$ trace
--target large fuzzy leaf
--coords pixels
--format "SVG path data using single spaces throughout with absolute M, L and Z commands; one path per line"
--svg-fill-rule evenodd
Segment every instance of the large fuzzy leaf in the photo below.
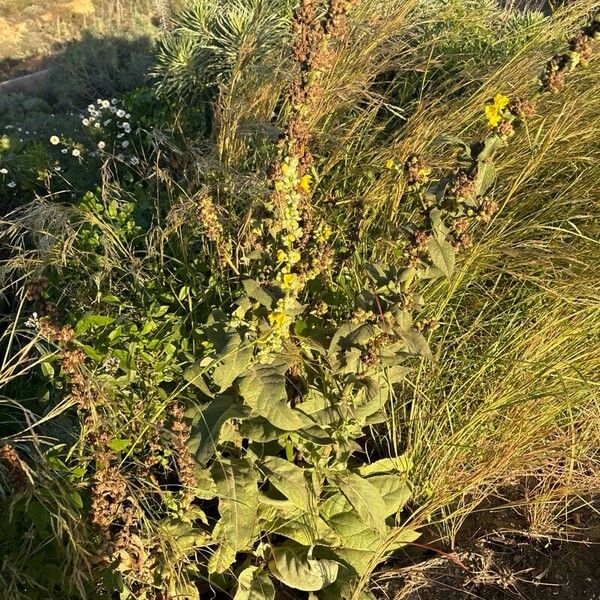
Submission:
M 214 455 L 220 432 L 224 423 L 230 419 L 241 419 L 247 417 L 251 412 L 249 407 L 241 405 L 228 396 L 218 396 L 202 410 L 198 410 L 192 417 L 193 421 L 190 437 L 189 447 L 199 464 L 204 465 Z
M 435 236 L 430 238 L 428 245 L 428 253 L 434 266 L 440 270 L 446 277 L 450 277 L 453 274 L 455 265 L 455 253 L 453 248 L 448 241 L 440 237 Z
M 304 591 L 317 591 L 322 589 L 334 582 L 337 576 L 339 565 L 335 560 L 318 560 L 310 558 L 308 552 L 309 548 L 290 541 L 271 549 L 271 559 L 269 566 L 273 575 L 283 583 L 293 589 Z
M 215 462 L 210 470 L 218 491 L 220 520 L 218 524 L 218 534 L 221 539 L 236 550 L 243 550 L 250 546 L 254 540 L 254 532 L 258 509 L 258 487 L 257 472 L 254 466 L 246 459 L 222 459 Z
M 293 540 L 303 545 L 310 546 L 317 544 L 336 545 L 340 544 L 340 539 L 326 522 L 316 514 L 304 512 L 288 500 L 274 502 L 273 499 L 262 496 L 259 514 L 261 530 L 270 533 L 275 533 Z
M 244 399 L 257 415 L 264 417 L 274 426 L 285 431 L 293 431 L 301 428 L 309 422 L 300 412 L 293 409 L 288 403 L 285 385 L 285 373 L 287 369 L 287 364 L 282 362 L 268 365 L 255 365 L 239 380 L 239 390 Z
M 299 467 L 288 461 L 278 457 L 268 456 L 262 460 L 262 467 L 271 484 L 299 508 L 307 512 L 311 512 L 315 503 L 312 492 L 309 486 L 303 470 Z
M 354 473 L 345 473 L 347 474 L 337 476 L 334 480 L 335 484 L 339 486 L 340 490 L 368 528 L 381 535 L 385 532 L 386 528 L 385 522 L 387 509 L 386 505 L 377 488 L 359 475 Z
M 219 387 L 221 392 L 227 389 L 239 375 L 241 375 L 250 365 L 252 361 L 254 349 L 254 344 L 244 340 L 236 331 L 227 335 L 226 341 L 217 358 L 217 363 L 214 369 L 212 376 L 214 383 Z
M 275 589 L 267 573 L 263 570 L 255 566 L 249 566 L 242 571 L 239 576 L 237 589 L 233 600 L 274 600 L 275 596 Z

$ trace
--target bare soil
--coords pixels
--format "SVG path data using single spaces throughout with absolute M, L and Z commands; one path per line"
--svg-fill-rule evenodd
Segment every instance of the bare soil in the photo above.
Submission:
M 475 513 L 460 530 L 453 550 L 438 545 L 438 551 L 412 548 L 375 577 L 378 588 L 375 593 L 384 600 L 459 600 L 472 599 L 495 600 L 600 600 L 600 504 L 590 505 L 572 513 L 562 530 L 549 535 L 535 535 L 527 531 L 523 517 L 514 510 Z

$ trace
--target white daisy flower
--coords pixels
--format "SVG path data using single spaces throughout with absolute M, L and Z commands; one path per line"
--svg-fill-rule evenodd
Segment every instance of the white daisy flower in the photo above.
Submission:
M 90 122 L 89 119 L 85 118 L 83 119 L 82 120 L 82 124 L 85 126 L 89 126 Z
M 94 128 L 99 128 L 101 127 L 100 123 L 96 122 L 94 124 Z
M 12 181 L 7 184 L 7 186 L 10 188 L 15 188 L 17 184 L 16 183 L 15 181 Z
M 81 154 L 80 150 L 78 148 L 74 148 L 72 151 L 72 155 L 75 157 L 79 157 Z
M 8 170 L 5 168 L 1 168 L 0 170 L 0 174 L 3 174 L 4 175 L 8 174 Z
M 105 109 L 108 109 L 110 106 L 110 102 L 107 100 L 102 100 L 100 103 L 101 107 Z
M 134 156 L 130 158 L 130 163 L 135 166 L 136 165 L 138 165 L 140 161 L 139 160 L 136 156 Z
M 126 114 L 124 110 L 120 109 L 119 108 L 116 112 L 116 116 L 119 118 L 123 118 Z
M 118 101 L 116 98 L 112 98 L 110 102 L 111 102 L 112 105 L 116 105 Z
M 126 113 L 125 116 L 126 119 L 130 119 L 131 117 L 132 116 L 128 113 Z
M 57 145 L 60 143 L 60 139 L 58 136 L 54 135 L 53 134 L 50 138 L 50 143 L 53 145 Z
M 106 145 L 104 141 L 99 141 L 97 145 L 98 149 L 103 150 L 105 149 Z
M 122 148 L 127 148 L 129 144 L 129 141 L 126 140 L 121 143 Z
M 64 148 L 60 151 L 64 154 L 67 154 L 68 153 L 68 149 L 66 148 Z

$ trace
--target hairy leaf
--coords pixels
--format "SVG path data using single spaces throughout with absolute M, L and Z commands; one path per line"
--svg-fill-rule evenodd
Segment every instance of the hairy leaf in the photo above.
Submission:
M 263 570 L 255 566 L 248 566 L 239 574 L 237 590 L 233 600 L 274 600 L 275 596 L 275 589 L 267 573 Z
M 336 580 L 339 564 L 332 560 L 318 560 L 310 558 L 308 552 L 309 548 L 290 541 L 278 546 L 273 547 L 271 553 L 272 557 L 269 564 L 272 574 L 283 583 L 293 589 L 304 591 L 319 591 Z
M 219 500 L 219 511 L 220 517 L 218 533 L 227 544 L 236 550 L 243 550 L 250 546 L 254 539 L 254 526 L 257 518 L 258 504 L 258 484 L 256 468 L 246 459 L 222 459 L 215 462 L 211 468 L 211 472 L 217 488 Z

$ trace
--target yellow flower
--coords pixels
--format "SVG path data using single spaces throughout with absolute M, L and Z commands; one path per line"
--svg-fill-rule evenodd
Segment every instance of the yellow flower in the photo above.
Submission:
M 280 249 L 279 249 L 277 253 L 277 261 L 280 262 L 284 262 L 288 257 L 285 251 Z
M 285 326 L 286 318 L 286 314 L 281 311 L 274 311 L 268 315 L 268 319 L 270 324 L 275 328 L 280 329 Z
M 300 180 L 299 185 L 302 190 L 307 194 L 310 194 L 311 184 L 311 176 L 307 174 L 303 176 Z
M 502 111 L 508 106 L 510 99 L 506 96 L 502 94 L 496 94 L 494 97 L 492 102 L 485 105 L 485 114 L 490 128 L 496 128 L 502 119 Z
M 300 178 L 299 185 L 300 188 L 307 194 L 309 194 L 311 190 L 311 176 L 307 174 Z
M 393 159 L 388 159 L 385 164 L 385 167 L 390 170 L 394 168 L 395 163 Z
M 296 283 L 298 279 L 297 275 L 293 273 L 284 273 L 281 278 L 281 288 L 284 290 L 290 290 L 294 288 Z
M 301 256 L 300 252 L 296 250 L 291 250 L 288 257 L 291 264 L 295 264 L 299 262 L 301 260 Z
M 317 233 L 317 241 L 320 243 L 326 242 L 330 238 L 332 234 L 332 230 L 330 226 L 329 225 L 325 225 L 321 227 L 320 227 Z

